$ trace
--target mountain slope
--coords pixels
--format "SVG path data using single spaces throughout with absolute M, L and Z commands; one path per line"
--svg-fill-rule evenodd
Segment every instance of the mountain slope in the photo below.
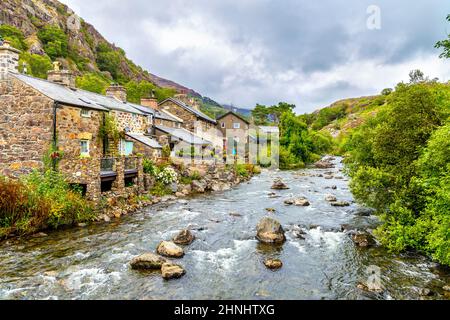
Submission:
M 172 88 L 181 93 L 188 93 L 195 96 L 200 95 L 193 90 L 174 82 L 157 76 L 148 72 L 128 59 L 123 50 L 107 41 L 93 26 L 77 16 L 69 7 L 55 0 L 1 0 L 0 5 L 0 24 L 13 26 L 23 32 L 26 48 L 27 53 L 44 57 L 46 54 L 54 60 L 60 61 L 64 67 L 73 71 L 78 75 L 89 73 L 99 73 L 106 80 L 116 81 L 125 84 L 128 80 L 140 81 L 145 80 L 163 88 Z M 55 42 L 45 43 L 42 39 L 41 31 L 49 26 L 57 26 L 67 38 L 67 53 L 59 56 L 52 56 Z M 54 37 L 55 33 L 50 29 L 49 34 Z M 101 53 L 107 58 L 101 61 Z M 103 52 L 99 52 L 100 46 Z

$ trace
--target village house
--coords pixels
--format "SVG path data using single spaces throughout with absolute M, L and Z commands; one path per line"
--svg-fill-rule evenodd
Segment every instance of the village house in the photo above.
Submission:
M 18 73 L 18 57 L 19 51 L 13 48 L 6 41 L 0 44 L 0 175 L 15 177 L 44 167 L 46 159 L 54 164 L 58 163 L 58 170 L 66 176 L 69 183 L 80 185 L 89 199 L 98 200 L 102 192 L 113 190 L 118 194 L 126 192 L 126 186 L 133 187 L 132 192 L 140 192 L 143 186 L 142 158 L 132 156 L 138 152 L 153 156 L 161 147 L 157 141 L 145 135 L 149 127 L 148 116 L 126 102 L 126 94 L 122 87 L 116 85 L 109 88 L 105 96 L 75 88 L 74 76 L 68 71 L 59 69 L 58 65 L 48 73 L 48 80 L 39 79 Z M 113 117 L 121 135 L 120 142 L 110 141 L 109 136 L 101 136 L 101 130 L 105 125 L 105 120 L 108 115 Z
M 248 155 L 249 149 L 249 136 L 250 122 L 240 115 L 232 111 L 230 111 L 225 114 L 221 116 L 216 119 L 217 123 L 217 129 L 221 131 L 223 138 L 223 147 L 224 155 L 231 156 L 234 158 L 240 157 L 245 159 Z

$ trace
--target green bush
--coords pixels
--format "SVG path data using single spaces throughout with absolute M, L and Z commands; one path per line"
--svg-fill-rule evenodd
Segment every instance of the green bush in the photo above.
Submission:
M 75 223 L 91 221 L 95 218 L 95 214 L 92 205 L 82 197 L 80 193 L 72 188 L 70 186 L 59 173 L 50 170 L 44 173 L 35 172 L 23 177 L 20 181 L 12 180 L 2 177 L 0 179 L 0 236 L 2 237 L 14 232 L 15 233 L 21 235 L 32 233 L 48 228 L 55 229 L 64 225 L 70 225 Z
M 82 76 L 76 78 L 76 86 L 81 89 L 100 94 L 104 94 L 106 92 L 106 88 L 109 86 L 109 82 L 103 77 L 97 74 L 93 73 L 87 73 Z
M 29 48 L 28 47 L 25 41 L 25 38 L 22 32 L 18 29 L 12 26 L 4 24 L 5 25 L 0 25 L 0 36 L 1 36 L 6 40 L 10 41 L 11 45 L 15 48 L 20 50 L 25 51 Z
M 35 77 L 46 79 L 47 77 L 47 72 L 53 69 L 52 62 L 48 56 L 43 56 L 35 54 L 30 54 L 26 52 L 20 54 L 19 67 L 19 71 L 23 73 L 24 67 L 24 63 L 26 63 L 28 73 Z

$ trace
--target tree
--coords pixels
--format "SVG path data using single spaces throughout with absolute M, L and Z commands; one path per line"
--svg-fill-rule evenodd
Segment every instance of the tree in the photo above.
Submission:
M 24 72 L 24 68 L 26 63 L 27 72 L 33 76 L 38 78 L 47 79 L 47 72 L 53 69 L 52 62 L 48 56 L 43 56 L 35 54 L 30 54 L 26 52 L 20 54 L 19 67 L 19 72 Z
M 386 88 L 382 90 L 381 94 L 385 96 L 386 96 L 390 95 L 393 91 L 393 89 L 391 88 Z
M 93 92 L 100 94 L 104 94 L 106 90 L 106 89 L 109 85 L 109 82 L 103 77 L 97 74 L 93 73 L 87 73 L 82 76 L 76 78 L 76 86 L 81 89 Z
M 417 70 L 412 70 L 409 74 L 410 79 L 410 83 L 415 84 L 422 82 L 424 82 L 428 79 L 425 78 L 424 74 L 421 70 L 415 69 Z
M 68 56 L 68 36 L 57 26 L 52 25 L 48 25 L 39 30 L 37 35 L 39 39 L 43 44 L 44 50 L 51 59 L 54 60 L 59 57 L 64 57 L 64 58 Z
M 268 115 L 272 116 L 274 122 L 277 124 L 280 122 L 280 118 L 282 114 L 287 112 L 292 113 L 296 106 L 293 104 L 289 104 L 285 102 L 280 102 L 276 105 L 272 106 L 267 109 L 268 113 Z
M 252 116 L 256 125 L 266 125 L 268 122 L 268 116 L 269 112 L 267 107 L 263 105 L 257 104 L 255 108 L 252 111 Z
M 443 51 L 440 55 L 439 57 L 442 58 L 450 58 L 450 34 L 447 39 L 440 41 L 437 42 L 435 46 L 435 48 L 439 49 L 443 49 Z M 448 14 L 446 19 L 450 22 L 450 14 Z

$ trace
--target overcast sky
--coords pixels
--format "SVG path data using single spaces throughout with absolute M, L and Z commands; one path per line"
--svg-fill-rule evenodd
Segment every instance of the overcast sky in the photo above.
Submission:
M 438 58 L 439 52 L 433 45 L 439 40 L 445 39 L 450 30 L 450 24 L 445 21 L 446 15 L 450 13 L 450 0 L 315 0 L 137 0 L 62 0 L 83 18 L 97 28 L 108 40 L 125 49 L 128 57 L 154 74 L 177 82 L 221 103 L 231 103 L 240 107 L 251 108 L 257 103 L 270 105 L 282 101 L 296 104 L 298 113 L 309 112 L 343 98 L 377 94 L 384 88 L 393 86 L 400 81 L 407 81 L 409 70 L 418 68 L 424 71 L 426 75 L 446 81 L 450 80 L 450 62 Z M 379 7 L 381 20 L 376 20 L 377 16 L 371 5 Z

